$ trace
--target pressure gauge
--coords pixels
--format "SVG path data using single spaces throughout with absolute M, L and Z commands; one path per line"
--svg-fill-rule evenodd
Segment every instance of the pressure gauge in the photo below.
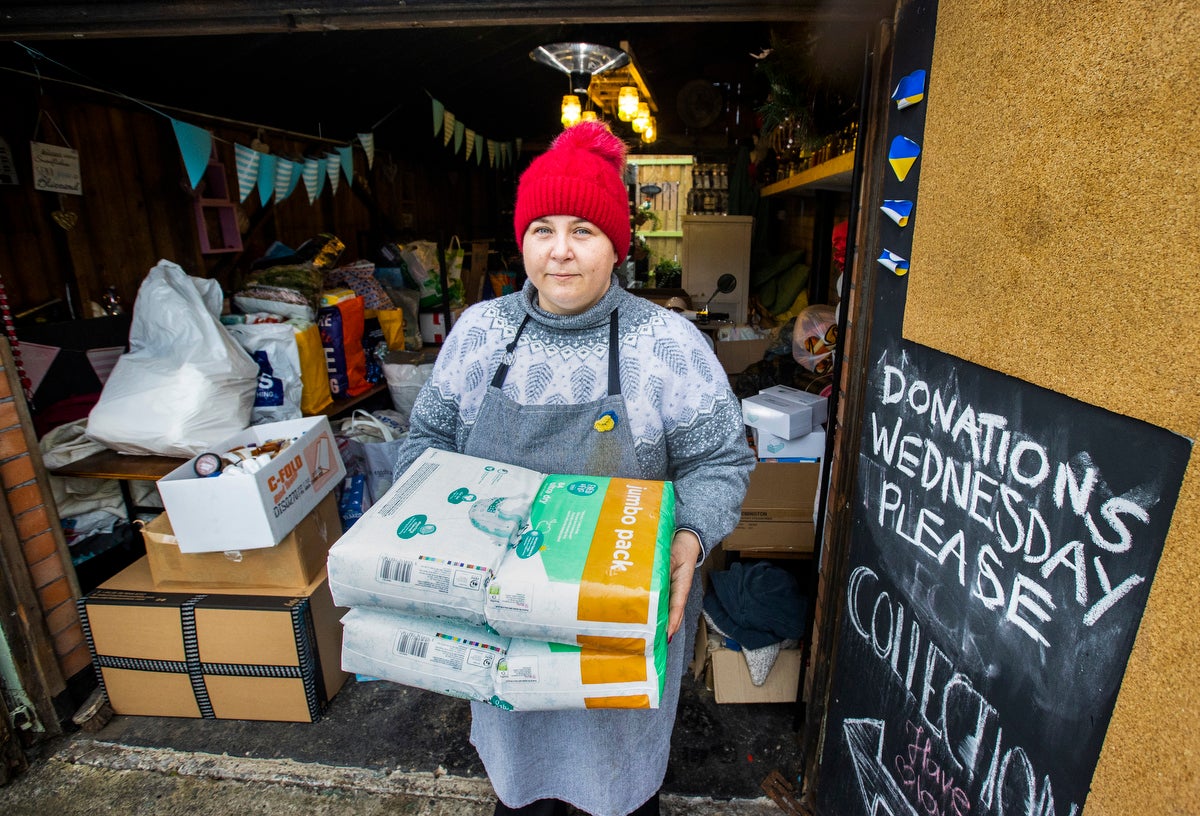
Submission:
M 202 477 L 214 476 L 219 474 L 222 464 L 222 460 L 218 454 L 212 452 L 200 454 L 196 459 L 194 465 L 194 470 L 197 476 Z

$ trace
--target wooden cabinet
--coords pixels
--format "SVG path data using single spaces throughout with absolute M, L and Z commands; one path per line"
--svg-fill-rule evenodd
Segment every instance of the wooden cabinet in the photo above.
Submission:
M 688 292 L 692 300 L 693 308 L 701 309 L 711 296 L 710 313 L 729 313 L 729 319 L 738 324 L 746 324 L 749 283 L 749 274 L 753 220 L 751 216 L 704 215 L 683 217 L 682 258 L 682 288 Z M 737 286 L 731 293 L 717 293 L 716 284 L 719 277 L 727 272 L 737 277 Z
M 202 253 L 206 255 L 241 251 L 243 247 L 237 220 L 236 206 L 230 198 L 229 187 L 224 165 L 214 155 L 210 160 L 197 190 L 198 196 L 195 205 L 197 228 Z

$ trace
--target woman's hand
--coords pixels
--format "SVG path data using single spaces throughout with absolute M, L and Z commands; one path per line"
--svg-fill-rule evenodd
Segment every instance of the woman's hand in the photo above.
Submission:
M 696 566 L 702 551 L 701 544 L 696 534 L 689 530 L 678 530 L 672 539 L 670 562 L 670 590 L 669 611 L 667 632 L 668 640 L 680 629 L 683 619 L 686 603 L 692 584 Z

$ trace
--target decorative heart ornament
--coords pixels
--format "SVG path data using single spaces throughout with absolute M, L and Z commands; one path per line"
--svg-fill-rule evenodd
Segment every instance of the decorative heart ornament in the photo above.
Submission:
M 58 210 L 51 213 L 53 220 L 64 230 L 69 231 L 77 225 L 78 219 L 78 215 L 73 212 Z

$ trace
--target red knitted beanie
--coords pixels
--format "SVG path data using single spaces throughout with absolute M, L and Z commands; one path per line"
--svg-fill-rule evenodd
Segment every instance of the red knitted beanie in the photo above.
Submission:
M 584 218 L 597 226 L 612 242 L 620 264 L 628 254 L 631 236 L 629 199 L 623 178 L 626 145 L 603 124 L 598 122 L 582 122 L 567 129 L 555 139 L 549 150 L 534 160 L 520 177 L 513 220 L 518 248 L 522 249 L 525 230 L 532 221 L 543 216 L 568 215 Z

